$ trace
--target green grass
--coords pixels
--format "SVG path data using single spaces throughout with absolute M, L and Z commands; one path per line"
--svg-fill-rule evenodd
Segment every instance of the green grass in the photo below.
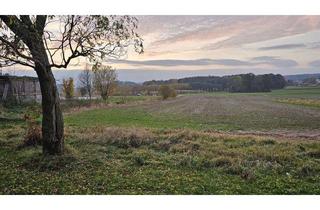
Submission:
M 41 147 L 17 149 L 23 130 L 19 125 L 0 134 L 0 194 L 7 194 L 320 194 L 320 188 L 320 146 L 319 142 L 313 141 L 277 139 L 196 132 L 188 130 L 151 130 L 141 129 L 105 128 L 101 127 L 84 129 L 67 129 L 66 136 L 66 145 L 67 151 L 65 155 L 53 157 L 49 156 L 45 157 L 41 156 Z
M 297 136 L 277 135 L 273 129 L 306 135 L 319 132 L 319 109 L 313 107 L 278 102 L 275 100 L 318 100 L 317 89 L 290 89 L 275 91 L 271 93 L 247 94 L 216 93 L 196 95 L 188 95 L 165 101 L 160 101 L 153 97 L 133 97 L 123 104 L 120 97 L 111 98 L 108 105 L 100 101 L 89 105 L 87 101 L 76 101 L 64 103 L 65 119 L 65 135 L 66 153 L 61 156 L 42 156 L 40 146 L 20 148 L 26 131 L 26 124 L 22 119 L 27 107 L 0 107 L 0 194 L 320 194 L 320 144 L 319 140 Z M 237 132 L 223 132 L 227 130 L 243 130 L 254 131 L 249 135 L 241 135 Z M 263 136 L 258 136 L 257 131 L 265 128 L 270 134 Z
M 79 113 L 69 115 L 65 117 L 65 123 L 70 126 L 85 127 L 92 127 L 104 125 L 105 126 L 114 126 L 135 127 L 158 128 L 201 128 L 202 124 L 194 120 L 183 117 L 179 117 L 170 115 L 153 115 L 140 108 L 134 107 L 128 108 L 114 108 L 98 109 L 90 110 Z
M 240 95 L 236 94 L 226 95 L 221 94 L 219 95 L 210 94 L 206 95 L 186 95 L 166 101 L 158 101 L 145 105 L 140 104 L 127 107 L 118 108 L 112 107 L 101 108 L 68 114 L 65 118 L 66 125 L 80 127 L 109 126 L 111 125 L 128 127 L 133 126 L 151 128 L 189 128 L 197 130 L 207 130 L 209 129 L 227 131 L 240 130 L 260 131 L 277 130 L 312 130 L 320 128 L 320 116 L 318 110 L 313 110 L 309 106 L 297 107 L 293 105 L 285 103 L 285 98 L 280 99 L 262 95 Z M 298 99 L 304 101 L 309 99 Z M 312 99 L 313 102 L 318 100 Z
M 287 88 L 276 90 L 272 90 L 271 92 L 251 93 L 232 93 L 226 92 L 220 91 L 222 92 L 217 92 L 203 93 L 206 95 L 227 96 L 239 95 L 246 96 L 264 96 L 271 97 L 284 98 L 282 97 L 289 98 L 307 98 L 320 99 L 320 87 L 285 87 Z M 189 94 L 192 95 L 196 95 L 194 94 Z
M 271 96 L 281 97 L 290 98 L 299 98 L 316 99 L 320 99 L 320 87 L 287 87 L 289 88 L 279 90 L 275 90 L 270 93 Z

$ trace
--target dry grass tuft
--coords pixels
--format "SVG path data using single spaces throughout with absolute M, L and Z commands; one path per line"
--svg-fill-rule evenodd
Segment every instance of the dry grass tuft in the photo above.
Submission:
M 41 126 L 40 126 L 37 124 L 31 124 L 33 125 L 29 125 L 28 128 L 27 132 L 22 143 L 22 145 L 20 145 L 20 148 L 32 146 L 35 146 L 42 145 L 42 135 Z
M 122 128 L 109 127 L 105 128 L 83 129 L 77 134 L 73 134 L 75 138 L 79 138 L 90 143 L 98 144 L 104 146 L 108 145 L 112 145 L 116 146 L 120 148 L 137 148 L 146 145 L 152 144 L 155 140 L 155 136 L 149 131 L 145 129 L 131 128 Z

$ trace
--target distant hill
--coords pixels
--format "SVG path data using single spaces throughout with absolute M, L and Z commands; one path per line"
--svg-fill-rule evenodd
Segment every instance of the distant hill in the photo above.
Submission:
M 285 79 L 287 80 L 291 80 L 295 82 L 301 82 L 306 79 L 311 78 L 320 78 L 320 73 L 315 73 L 317 74 L 305 74 L 289 75 L 284 75 Z

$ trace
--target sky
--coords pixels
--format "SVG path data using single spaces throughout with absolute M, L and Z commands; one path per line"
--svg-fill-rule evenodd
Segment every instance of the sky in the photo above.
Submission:
M 138 32 L 144 40 L 144 53 L 139 55 L 130 50 L 125 58 L 118 60 L 110 59 L 106 64 L 111 65 L 117 69 L 119 80 L 139 82 L 155 79 L 166 79 L 200 75 L 226 75 L 252 72 L 256 74 L 269 73 L 278 73 L 286 75 L 295 74 L 320 73 L 320 16 L 136 16 L 139 21 Z M 74 76 L 85 67 L 84 62 L 80 60 L 66 70 L 54 71 L 61 77 Z M 15 72 L 21 71 L 16 67 Z M 33 74 L 29 72 L 25 74 Z

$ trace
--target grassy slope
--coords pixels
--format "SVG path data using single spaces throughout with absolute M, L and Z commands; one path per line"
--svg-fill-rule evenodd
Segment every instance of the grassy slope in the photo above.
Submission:
M 239 99 L 237 95 L 222 95 L 188 99 L 180 98 L 175 100 L 136 107 L 104 108 L 69 114 L 66 118 L 66 154 L 58 157 L 41 157 L 41 147 L 17 149 L 25 132 L 25 124 L 21 121 L 0 121 L 0 194 L 7 194 L 320 194 L 320 141 L 301 139 L 287 139 L 280 137 L 265 137 L 222 134 L 202 131 L 203 128 L 225 129 L 239 129 L 237 125 L 241 119 L 243 128 L 261 128 L 260 125 L 271 126 L 277 121 L 278 112 L 270 112 L 275 106 L 277 110 L 292 110 L 284 113 L 292 122 L 297 122 L 303 116 L 307 118 L 292 128 L 309 129 L 308 122 L 317 123 L 312 115 L 317 113 L 319 109 L 274 102 L 274 97 L 244 94 Z M 229 117 L 212 111 L 201 116 L 201 113 L 213 105 L 224 108 L 228 112 L 241 110 L 240 118 Z M 261 110 L 268 110 L 262 115 L 249 115 L 258 104 L 249 102 L 249 110 L 237 105 L 243 104 L 250 99 L 259 99 Z M 277 97 L 292 98 L 291 90 L 286 90 L 287 94 L 279 92 Z M 253 119 L 259 119 L 263 121 L 256 126 L 249 123 Z M 210 116 L 220 116 L 217 123 L 212 123 Z M 195 105 L 205 102 L 201 109 L 194 109 Z M 14 119 L 18 116 L 16 110 L 9 115 Z M 298 113 L 299 118 L 291 117 L 293 112 Z M 280 126 L 287 129 L 285 120 Z M 312 98 L 313 93 L 302 93 Z M 311 115 L 299 115 L 303 111 Z M 171 111 L 179 113 L 175 116 Z M 270 118 L 263 117 L 272 114 Z M 115 128 L 111 126 L 122 126 Z

